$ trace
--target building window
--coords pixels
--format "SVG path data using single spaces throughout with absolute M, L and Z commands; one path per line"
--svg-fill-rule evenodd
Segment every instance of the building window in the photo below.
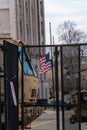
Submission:
M 21 0 L 19 0 L 19 3 L 21 3 Z
M 31 97 L 36 97 L 36 89 L 32 89 Z
M 44 36 L 44 26 L 42 21 L 41 23 L 41 28 L 42 36 Z
M 40 2 L 40 9 L 41 15 L 43 18 L 43 4 L 41 0 Z

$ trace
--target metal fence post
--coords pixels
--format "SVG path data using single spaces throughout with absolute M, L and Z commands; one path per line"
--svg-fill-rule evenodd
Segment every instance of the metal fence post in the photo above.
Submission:
M 55 46 L 55 81 L 56 95 L 56 112 L 57 126 L 57 130 L 59 130 L 59 90 L 58 77 L 58 57 L 59 53 L 57 49 L 57 46 Z

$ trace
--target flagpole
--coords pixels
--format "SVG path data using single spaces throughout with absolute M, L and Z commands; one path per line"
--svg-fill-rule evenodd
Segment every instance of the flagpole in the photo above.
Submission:
M 54 90 L 54 79 L 53 70 L 53 66 L 52 68 L 52 78 L 53 88 L 53 92 L 52 96 L 55 97 Z M 52 40 L 51 27 L 51 23 L 49 23 L 50 36 L 50 45 L 52 45 Z M 51 49 L 51 60 L 53 58 L 52 55 L 52 46 Z M 53 43 L 54 43 L 54 42 L 53 41 Z
M 52 73 L 53 85 L 53 89 L 54 99 L 55 97 L 55 92 L 54 81 L 54 71 L 52 66 Z M 54 44 L 54 35 L 53 37 L 53 46 Z M 54 50 L 53 49 L 53 51 L 54 51 Z M 53 62 L 54 62 L 54 61 L 53 60 Z

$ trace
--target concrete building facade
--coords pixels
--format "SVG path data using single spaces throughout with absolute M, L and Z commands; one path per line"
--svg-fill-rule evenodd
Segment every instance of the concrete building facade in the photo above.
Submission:
M 8 37 L 17 38 L 17 30 L 16 15 L 16 2 L 13 0 L 0 0 L 0 37 Z

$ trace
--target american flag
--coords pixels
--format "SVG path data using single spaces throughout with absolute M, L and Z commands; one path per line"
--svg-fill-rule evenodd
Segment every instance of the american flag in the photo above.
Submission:
M 40 74 L 46 73 L 47 71 L 51 70 L 52 66 L 52 60 L 50 58 L 49 53 L 47 54 L 42 57 L 40 57 Z

